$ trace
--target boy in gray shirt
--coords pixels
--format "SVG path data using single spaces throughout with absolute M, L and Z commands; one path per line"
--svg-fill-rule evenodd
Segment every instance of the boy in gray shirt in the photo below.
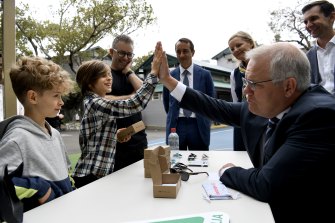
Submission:
M 0 165 L 8 164 L 8 172 L 12 172 L 23 163 L 23 169 L 22 176 L 12 178 L 18 198 L 23 202 L 25 211 L 54 199 L 73 190 L 73 188 L 68 172 L 70 165 L 66 152 L 64 143 L 59 132 L 51 126 L 45 120 L 46 117 L 55 117 L 58 113 L 64 103 L 61 96 L 71 91 L 74 83 L 67 72 L 63 70 L 60 66 L 48 60 L 36 57 L 22 57 L 18 61 L 12 68 L 10 72 L 10 76 L 14 92 L 24 108 L 24 116 L 19 116 L 10 123 L 0 143 Z

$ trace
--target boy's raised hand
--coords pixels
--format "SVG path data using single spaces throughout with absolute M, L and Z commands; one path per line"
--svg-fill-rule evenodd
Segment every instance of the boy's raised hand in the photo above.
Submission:
M 165 52 L 160 41 L 158 41 L 156 45 L 155 52 L 152 64 L 152 68 L 151 73 L 157 75 L 160 80 L 161 83 L 170 91 L 172 91 L 177 86 L 178 82 L 178 81 L 171 76 L 169 70 L 168 62 L 167 57 Z
M 161 61 L 163 56 L 163 52 L 162 45 L 160 41 L 159 40 L 156 44 L 153 60 L 151 66 L 151 73 L 157 76 L 158 76 L 159 71 L 160 69 Z
M 167 57 L 165 51 L 163 51 L 162 54 L 161 63 L 160 67 L 159 74 L 158 76 L 161 81 L 166 79 L 171 76 L 170 75 L 169 67 Z

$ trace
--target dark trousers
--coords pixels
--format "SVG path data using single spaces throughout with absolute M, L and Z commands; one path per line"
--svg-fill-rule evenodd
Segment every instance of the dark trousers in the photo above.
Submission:
M 91 174 L 88 175 L 83 177 L 72 177 L 75 182 L 75 187 L 78 188 L 79 188 L 88 184 L 98 179 L 95 175 Z
M 147 146 L 144 148 L 142 144 L 140 144 L 136 147 L 134 146 L 129 148 L 125 148 L 121 146 L 119 146 L 119 142 L 116 148 L 115 158 L 115 162 L 113 172 L 114 172 L 128 166 L 144 158 L 144 150 Z
M 206 145 L 203 141 L 200 135 L 199 129 L 198 127 L 196 118 L 188 118 L 180 117 L 181 118 L 178 118 L 177 128 L 176 126 L 177 133 L 179 137 L 179 146 L 180 150 L 193 150 L 208 151 L 209 149 L 209 145 Z

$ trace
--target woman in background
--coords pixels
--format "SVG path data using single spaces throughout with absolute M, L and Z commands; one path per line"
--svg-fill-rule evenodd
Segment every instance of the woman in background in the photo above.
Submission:
M 231 93 L 233 102 L 240 102 L 244 100 L 243 90 L 243 86 L 242 77 L 245 77 L 245 70 L 247 66 L 248 62 L 246 59 L 246 52 L 256 47 L 256 44 L 252 37 L 247 33 L 242 31 L 239 31 L 231 36 L 228 41 L 229 47 L 233 55 L 236 59 L 240 61 L 239 66 L 232 71 L 230 77 L 231 89 Z M 234 151 L 242 151 L 246 150 L 242 137 L 241 133 L 240 128 L 234 126 Z

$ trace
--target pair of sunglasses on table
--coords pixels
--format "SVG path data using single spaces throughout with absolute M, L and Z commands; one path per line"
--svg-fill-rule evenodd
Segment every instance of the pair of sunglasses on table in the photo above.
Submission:
M 197 157 L 197 155 L 193 153 L 190 153 L 188 157 L 188 161 L 194 161 Z M 173 157 L 178 158 L 182 158 L 182 154 L 177 152 L 178 153 L 174 153 L 173 156 Z M 207 160 L 209 159 L 208 155 L 204 154 L 203 154 L 201 158 L 201 160 Z
M 194 172 L 190 169 L 185 164 L 181 163 L 177 163 L 171 168 L 170 169 L 170 173 L 176 173 L 180 174 L 182 182 L 183 181 L 187 181 L 189 179 L 190 175 L 206 174 L 208 176 L 210 175 L 206 172 Z
M 196 160 L 197 156 L 196 154 L 192 153 L 190 153 L 188 157 L 188 161 L 192 161 Z M 209 155 L 203 154 L 201 158 L 201 160 L 208 160 L 209 157 L 207 156 Z

